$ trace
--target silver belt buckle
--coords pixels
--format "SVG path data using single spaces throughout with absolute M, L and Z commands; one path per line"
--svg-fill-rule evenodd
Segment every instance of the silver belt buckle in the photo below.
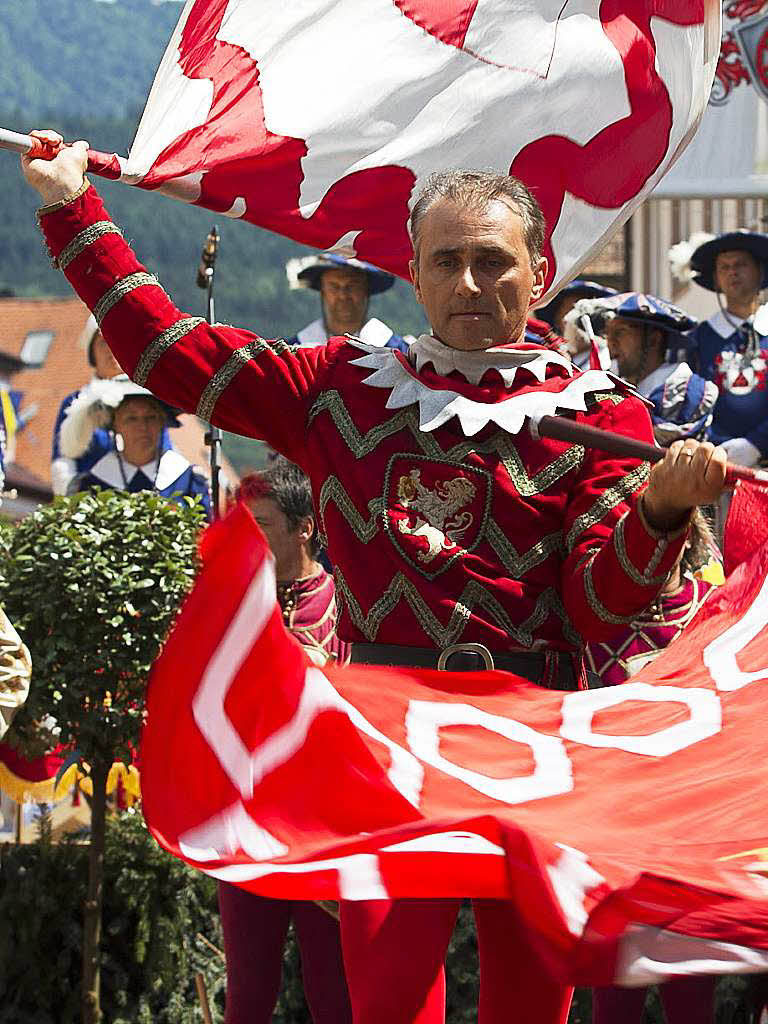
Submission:
M 451 645 L 441 651 L 438 658 L 437 665 L 437 671 L 448 671 L 447 663 L 451 656 L 458 653 L 470 653 L 479 655 L 483 659 L 485 666 L 485 670 L 489 671 L 494 670 L 494 663 L 492 655 L 490 651 L 485 645 L 477 643 L 460 643 Z

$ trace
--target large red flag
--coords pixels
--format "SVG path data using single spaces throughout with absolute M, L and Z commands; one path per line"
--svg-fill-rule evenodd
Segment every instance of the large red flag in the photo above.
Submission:
M 410 201 L 428 173 L 455 167 L 495 168 L 518 176 L 534 189 L 546 216 L 552 288 L 571 278 L 655 186 L 693 136 L 708 99 L 719 53 L 721 0 L 411 0 L 188 0 L 157 74 L 129 158 L 112 158 L 111 175 L 246 220 L 316 247 L 335 247 L 406 277 L 411 249 L 406 227 Z
M 768 546 L 762 548 L 715 593 L 683 636 L 649 668 L 623 686 L 577 693 L 546 691 L 502 672 L 458 674 L 354 666 L 324 671 L 312 666 L 284 628 L 277 608 L 271 558 L 249 513 L 240 506 L 228 519 L 210 528 L 204 542 L 204 568 L 153 674 L 142 754 L 145 810 L 152 832 L 166 849 L 209 874 L 271 897 L 295 899 L 475 896 L 515 900 L 535 945 L 562 977 L 582 984 L 641 984 L 677 973 L 768 968 L 768 815 L 766 702 L 768 695 Z

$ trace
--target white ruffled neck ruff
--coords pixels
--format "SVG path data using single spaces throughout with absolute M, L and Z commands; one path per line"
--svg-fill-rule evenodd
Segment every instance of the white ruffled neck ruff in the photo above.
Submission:
M 449 348 L 432 336 L 422 335 L 410 346 L 409 359 L 416 372 L 410 372 L 392 350 L 374 349 L 350 338 L 350 343 L 367 353 L 350 364 L 374 371 L 362 382 L 367 386 L 389 390 L 386 408 L 396 409 L 419 404 L 419 429 L 424 432 L 435 430 L 454 416 L 458 417 L 464 436 L 473 436 L 491 422 L 511 434 L 518 434 L 528 417 L 534 426 L 543 415 L 553 415 L 560 411 L 587 411 L 586 396 L 597 391 L 614 391 L 617 380 L 602 370 L 576 371 L 570 360 L 549 349 L 498 347 L 476 352 L 466 352 Z M 559 392 L 542 388 L 514 395 L 497 402 L 487 402 L 466 397 L 448 387 L 439 390 L 427 384 L 417 376 L 429 362 L 440 377 L 457 370 L 469 384 L 478 385 L 486 371 L 496 369 L 508 388 L 512 385 L 519 370 L 524 368 L 543 384 L 549 365 L 564 367 L 571 379 Z

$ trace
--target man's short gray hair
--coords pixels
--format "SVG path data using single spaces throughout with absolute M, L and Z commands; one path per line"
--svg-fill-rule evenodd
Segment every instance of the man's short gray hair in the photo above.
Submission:
M 428 178 L 417 198 L 410 215 L 409 226 L 414 252 L 418 255 L 421 221 L 431 206 L 443 199 L 449 200 L 459 205 L 479 210 L 485 209 L 491 201 L 502 201 L 520 215 L 523 225 L 525 241 L 531 263 L 534 267 L 540 257 L 546 233 L 546 223 L 540 207 L 535 197 L 525 184 L 512 176 L 489 171 L 467 170 L 454 170 L 435 173 Z

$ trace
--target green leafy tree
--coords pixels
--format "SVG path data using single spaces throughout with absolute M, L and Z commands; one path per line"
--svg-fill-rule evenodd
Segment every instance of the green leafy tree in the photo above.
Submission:
M 28 755 L 36 756 L 59 743 L 72 751 L 70 759 L 89 766 L 93 787 L 88 889 L 84 911 L 82 995 L 83 1024 L 96 1024 L 100 1019 L 100 957 L 107 774 L 114 759 L 130 761 L 139 739 L 147 677 L 181 601 L 193 581 L 197 565 L 197 536 L 203 513 L 198 503 L 173 504 L 150 491 L 132 495 L 107 490 L 82 493 L 41 507 L 5 538 L 6 548 L 0 581 L 0 599 L 33 654 L 33 680 L 29 700 L 14 722 L 15 743 Z

